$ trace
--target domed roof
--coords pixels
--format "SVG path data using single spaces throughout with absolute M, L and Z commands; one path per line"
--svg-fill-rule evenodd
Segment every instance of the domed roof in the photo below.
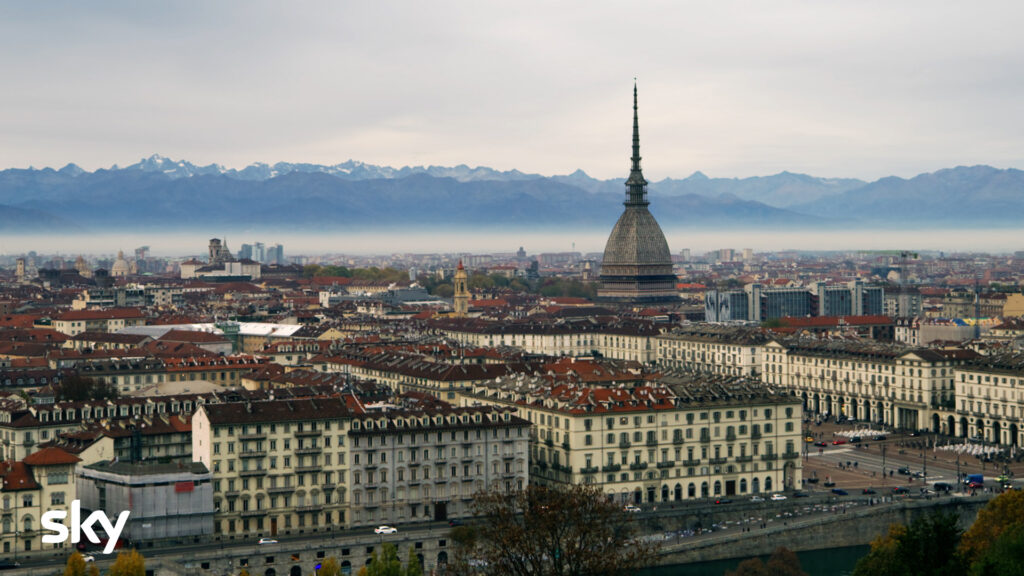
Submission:
M 124 257 L 123 251 L 119 251 L 118 256 L 112 267 L 110 272 L 112 276 L 127 276 L 130 272 L 130 268 L 129 264 Z
M 622 266 L 667 266 L 671 267 L 672 263 L 671 254 L 665 237 L 659 225 L 646 206 L 627 206 L 614 227 L 607 241 L 601 267 Z

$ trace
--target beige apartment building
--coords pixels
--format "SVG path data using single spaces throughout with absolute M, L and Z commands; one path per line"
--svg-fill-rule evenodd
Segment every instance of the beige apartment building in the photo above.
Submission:
M 774 340 L 765 346 L 763 381 L 769 385 L 783 388 L 801 399 L 806 410 L 813 413 L 872 422 L 910 430 L 930 428 L 935 422 L 941 425 L 935 432 L 953 434 L 946 426 L 946 416 L 952 411 L 954 403 L 954 369 L 961 361 L 959 352 L 881 344 L 862 340 L 794 339 Z
M 692 371 L 725 375 L 758 377 L 761 371 L 764 347 L 770 340 L 770 336 L 758 328 L 735 327 L 707 324 L 692 324 L 677 328 L 656 338 L 658 364 L 662 369 Z
M 43 449 L 20 460 L 7 460 L 0 463 L 1 496 L 2 508 L 0 512 L 0 558 L 6 561 L 21 561 L 28 558 L 60 558 L 61 563 L 68 552 L 69 543 L 55 544 L 42 544 L 42 535 L 50 532 L 42 531 L 41 516 L 51 510 L 68 511 L 71 503 L 76 497 L 74 471 L 79 458 L 60 449 L 51 447 Z
M 955 430 L 957 436 L 977 438 L 985 442 L 1009 446 L 1024 446 L 1024 364 L 1024 355 L 1010 353 L 975 359 L 957 367 L 955 371 L 956 399 L 956 412 L 945 417 L 946 421 L 942 423 L 943 429 Z
M 798 398 L 773 393 L 757 380 L 705 376 L 666 380 L 651 386 L 595 388 L 526 379 L 476 387 L 461 398 L 464 405 L 481 402 L 501 406 L 516 406 L 533 425 L 530 449 L 531 481 L 542 483 L 586 483 L 599 485 L 610 495 L 624 503 L 683 501 L 718 496 L 746 495 L 802 486 L 801 437 L 801 408 Z

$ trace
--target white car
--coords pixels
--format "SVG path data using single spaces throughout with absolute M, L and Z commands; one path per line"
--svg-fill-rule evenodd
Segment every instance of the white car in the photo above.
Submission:
M 94 562 L 95 560 L 94 556 L 90 555 L 84 555 L 83 558 L 84 562 L 88 563 L 90 562 Z
M 755 495 L 750 498 L 751 503 L 752 502 L 764 502 L 764 498 L 760 496 Z
M 636 513 L 641 512 L 641 508 L 635 505 L 629 504 L 631 505 L 627 505 L 622 509 L 627 512 Z
M 777 493 L 775 493 L 769 498 L 773 501 L 783 501 L 787 499 L 788 498 L 784 495 Z
M 279 543 L 278 542 L 277 540 L 269 538 L 262 538 L 258 540 L 258 545 L 275 544 Z
M 376 534 L 395 534 L 398 532 L 397 528 L 385 525 L 383 525 L 378 527 L 374 530 Z

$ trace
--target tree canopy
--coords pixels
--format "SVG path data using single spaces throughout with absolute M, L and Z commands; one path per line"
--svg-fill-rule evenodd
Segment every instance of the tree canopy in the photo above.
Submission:
M 116 559 L 107 572 L 108 576 L 145 576 L 145 561 L 143 556 L 135 549 L 119 553 Z
M 423 576 L 422 566 L 411 547 L 405 567 L 399 558 L 397 549 L 394 544 L 388 542 L 383 544 L 379 550 L 375 549 L 371 555 L 370 562 L 359 570 L 358 576 Z
M 81 376 L 77 374 L 66 375 L 55 388 L 58 401 L 84 401 L 93 400 L 116 399 L 119 395 L 115 385 L 107 384 L 100 380 Z
M 634 537 L 634 518 L 608 499 L 600 488 L 586 485 L 553 486 L 549 487 L 530 485 L 524 490 L 511 493 L 496 491 L 477 494 L 474 501 L 474 515 L 484 520 L 472 526 L 472 530 L 453 531 L 453 538 L 459 548 L 459 554 L 469 559 L 461 567 L 486 566 L 484 572 L 513 576 L 542 574 L 556 576 L 572 576 L 590 574 L 614 575 L 628 573 L 647 562 L 655 546 Z
M 963 537 L 961 545 L 961 552 L 968 561 L 972 561 L 981 557 L 985 552 L 999 537 L 1003 532 L 1024 523 L 1024 492 L 1012 490 L 1003 493 L 989 502 L 979 513 L 977 518 Z
M 877 539 L 872 543 L 870 552 L 856 564 L 853 576 L 954 576 L 966 574 L 966 565 L 958 549 L 963 532 L 958 525 L 959 515 L 938 512 L 929 516 L 919 517 L 908 526 L 898 525 L 891 526 L 887 535 Z
M 808 576 L 801 566 L 797 554 L 785 547 L 777 547 L 766 563 L 759 558 L 754 558 L 746 560 L 739 564 L 735 571 L 729 572 L 725 576 Z

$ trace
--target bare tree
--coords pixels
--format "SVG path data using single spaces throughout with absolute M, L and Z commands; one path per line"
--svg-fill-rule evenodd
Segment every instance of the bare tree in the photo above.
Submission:
M 474 499 L 474 513 L 479 520 L 472 525 L 476 538 L 460 538 L 461 542 L 472 547 L 461 552 L 473 561 L 458 563 L 465 568 L 477 567 L 489 574 L 563 576 L 624 574 L 641 566 L 654 563 L 652 558 L 657 546 L 636 537 L 635 516 L 625 512 L 597 487 L 578 485 L 544 487 L 531 485 L 525 490 L 511 493 L 491 492 L 480 493 Z

